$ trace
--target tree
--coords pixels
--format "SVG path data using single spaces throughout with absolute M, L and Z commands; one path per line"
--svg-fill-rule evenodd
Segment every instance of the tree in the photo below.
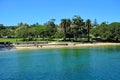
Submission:
M 120 23 L 118 22 L 114 22 L 109 25 L 109 30 L 111 34 L 112 35 L 108 34 L 106 35 L 109 35 L 109 37 L 112 41 L 116 41 L 116 42 L 120 41 Z
M 83 23 L 84 25 L 83 20 L 80 16 L 76 15 L 72 18 L 72 24 L 78 25 L 79 27 L 83 25 Z
M 97 19 L 95 19 L 93 25 L 94 27 L 98 26 Z
M 91 21 L 90 19 L 87 19 L 85 25 L 87 28 L 88 39 L 88 43 L 90 40 L 90 35 L 89 37 L 90 33 Z
M 108 24 L 107 26 L 106 22 L 102 22 L 100 26 L 98 27 L 100 27 L 98 32 L 99 32 L 100 37 L 103 39 L 108 39 L 109 35 L 110 34 L 111 34 L 108 29 Z
M 70 27 L 71 23 L 71 20 L 69 19 L 61 19 L 61 21 L 60 25 L 64 32 L 64 40 L 66 40 L 67 32 L 67 31 Z
M 61 31 L 57 31 L 59 32 L 56 32 L 54 36 L 56 37 L 54 38 L 63 38 L 64 37 L 64 33 Z
M 100 28 L 99 30 L 100 27 L 95 27 L 93 28 L 92 28 L 90 32 L 92 35 L 92 37 L 96 39 L 100 36 L 99 32 Z
M 35 35 L 38 39 L 38 37 L 43 38 L 43 41 L 45 36 L 44 34 L 46 27 L 41 25 L 33 28 L 35 28 Z
M 15 31 L 15 33 L 16 37 L 27 38 L 28 36 L 28 26 L 23 25 L 23 26 L 18 27 Z
M 95 36 L 97 37 L 98 36 L 102 39 L 100 40 L 108 41 L 112 41 L 119 42 L 120 40 L 120 23 L 116 22 L 114 22 L 110 24 L 109 25 L 105 23 L 101 23 L 101 25 L 97 27 L 92 29 L 91 33 Z
M 54 24 L 55 20 L 56 19 L 51 19 L 43 25 L 48 26 L 50 26 L 54 28 L 55 26 L 55 22 Z
M 30 27 L 27 29 L 28 33 L 28 37 L 31 38 L 35 38 L 36 34 L 36 32 L 35 27 Z
M 49 39 L 53 38 L 57 30 L 55 23 L 55 19 L 51 19 L 43 25 L 46 26 L 46 33 L 47 31 L 46 35 Z
M 76 40 L 77 42 L 77 38 L 80 37 L 81 33 L 82 35 L 82 29 L 84 24 L 83 20 L 80 16 L 76 15 L 72 18 L 72 28 L 71 26 L 72 30 L 72 31 L 74 35 L 74 37 Z
M 21 22 L 17 24 L 19 25 L 17 26 L 23 26 L 23 22 Z
M 0 24 L 0 30 L 3 29 L 5 29 L 5 26 L 2 24 Z
M 10 33 L 11 32 L 7 29 L 2 29 L 0 32 L 2 37 L 6 37 L 4 36 L 8 37 L 8 36 Z
M 37 22 L 34 24 L 30 25 L 30 27 L 36 27 L 41 25 Z

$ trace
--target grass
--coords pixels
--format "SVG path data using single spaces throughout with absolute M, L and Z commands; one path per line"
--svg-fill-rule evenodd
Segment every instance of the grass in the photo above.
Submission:
M 22 38 L 0 38 L 0 42 L 10 42 L 14 43 L 18 42 L 21 43 L 25 41 L 26 40 L 28 39 Z M 45 38 L 44 40 L 41 38 L 34 38 L 28 42 L 34 42 L 34 41 L 38 42 L 49 41 L 64 41 L 61 39 L 55 38 L 51 39 Z M 73 40 L 75 39 L 71 38 L 71 40 L 68 39 L 70 38 L 66 38 L 67 43 L 68 42 L 72 42 L 70 41 L 74 42 L 86 42 L 87 40 L 87 38 L 80 38 L 76 41 Z M 92 40 L 91 40 L 91 41 L 95 42 Z
M 15 43 L 17 41 L 21 42 L 22 40 L 22 38 L 0 38 L 0 42 L 10 42 Z
M 22 38 L 0 38 L 0 42 L 9 42 L 14 43 L 18 42 L 21 43 L 25 41 L 26 40 L 28 39 Z M 39 42 L 48 41 L 48 39 L 44 39 L 44 40 L 41 38 L 35 38 L 29 41 L 30 42 L 36 42 L 34 41 Z

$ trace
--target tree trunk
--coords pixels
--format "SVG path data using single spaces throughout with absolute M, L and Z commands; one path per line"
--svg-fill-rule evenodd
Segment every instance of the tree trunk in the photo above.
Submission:
M 89 25 L 88 28 L 88 42 L 90 42 L 89 33 Z
M 66 29 L 64 29 L 64 40 L 66 40 Z

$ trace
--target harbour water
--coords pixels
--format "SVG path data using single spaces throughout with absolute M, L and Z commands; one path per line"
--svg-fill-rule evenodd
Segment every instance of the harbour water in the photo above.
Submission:
M 120 46 L 103 46 L 99 47 L 89 47 L 71 48 L 52 49 L 47 49 L 29 50 L 14 50 L 0 51 L 0 80 L 119 80 L 120 78 Z

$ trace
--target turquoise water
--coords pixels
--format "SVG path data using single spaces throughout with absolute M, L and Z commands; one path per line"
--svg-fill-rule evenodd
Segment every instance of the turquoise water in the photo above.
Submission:
M 33 50 L 19 50 L 1 51 L 0 54 L 0 80 L 119 80 L 120 78 L 120 46 L 111 46 L 107 47 L 103 46 L 101 47 L 91 47 L 73 48 L 55 49 L 51 49 Z

